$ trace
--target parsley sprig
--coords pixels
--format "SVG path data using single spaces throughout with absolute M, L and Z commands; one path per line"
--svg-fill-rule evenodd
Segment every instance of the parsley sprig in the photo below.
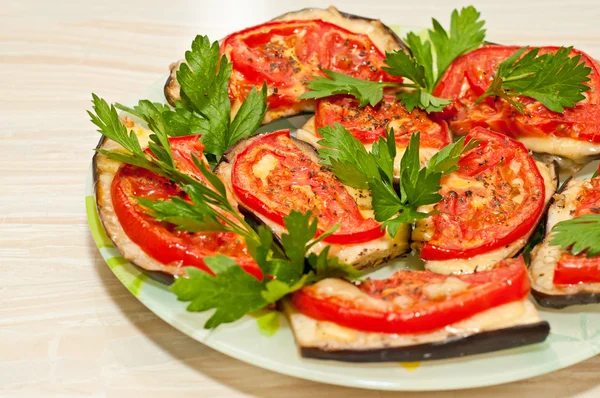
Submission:
M 587 258 L 600 255 L 600 214 L 587 214 L 572 219 L 559 222 L 552 229 L 552 237 L 550 243 L 552 245 L 560 246 L 561 250 L 565 250 L 573 255 L 578 255 L 585 252 Z
M 317 220 L 310 212 L 303 214 L 293 210 L 284 220 L 288 232 L 282 236 L 283 251 L 273 244 L 272 232 L 263 225 L 256 231 L 250 227 L 243 217 L 228 200 L 225 186 L 217 176 L 212 173 L 202 161 L 192 156 L 193 162 L 211 186 L 179 170 L 173 158 L 167 131 L 162 124 L 162 113 L 149 102 L 140 102 L 145 108 L 144 115 L 153 115 L 147 122 L 153 131 L 148 153 L 143 150 L 135 133 L 120 123 L 116 108 L 93 94 L 93 112 L 88 112 L 94 124 L 99 127 L 99 132 L 122 146 L 126 151 L 97 149 L 98 152 L 112 159 L 144 168 L 175 182 L 189 195 L 189 201 L 176 197 L 166 200 L 152 201 L 145 198 L 136 198 L 155 218 L 172 224 L 178 229 L 192 232 L 207 231 L 236 233 L 244 238 L 250 253 L 264 276 L 260 281 L 242 269 L 233 259 L 221 255 L 205 257 L 204 261 L 215 275 L 211 275 L 192 267 L 185 268 L 189 278 L 179 278 L 171 288 L 181 301 L 189 302 L 188 311 L 216 310 L 205 324 L 205 328 L 213 328 L 222 323 L 235 321 L 248 312 L 255 311 L 308 284 L 327 277 L 339 277 L 354 278 L 358 273 L 350 266 L 329 255 L 329 246 L 317 254 L 309 252 L 312 247 L 336 231 L 337 225 L 317 237 Z M 305 257 L 310 271 L 305 273 Z
M 560 47 L 556 53 L 539 54 L 539 48 L 535 48 L 526 53 L 529 47 L 523 47 L 515 52 L 507 59 L 500 64 L 491 84 L 484 94 L 477 99 L 477 103 L 490 96 L 496 96 L 504 99 L 516 108 L 520 113 L 524 113 L 524 105 L 512 97 L 523 96 L 534 98 L 552 111 L 562 113 L 565 107 L 570 108 L 574 107 L 576 102 L 586 99 L 582 93 L 587 91 L 591 88 L 583 83 L 590 80 L 589 75 L 592 70 L 581 61 L 581 55 L 569 56 L 572 51 L 572 47 Z
M 317 143 L 325 147 L 318 152 L 324 159 L 323 163 L 331 167 L 332 171 L 343 183 L 355 188 L 362 189 L 369 188 L 372 194 L 372 204 L 376 220 L 384 223 L 390 235 L 395 236 L 400 226 L 426 217 L 431 214 L 417 211 L 420 206 L 437 203 L 443 197 L 438 193 L 441 188 L 439 184 L 442 177 L 458 169 L 457 163 L 463 153 L 475 147 L 479 142 L 472 140 L 465 144 L 463 137 L 454 143 L 450 144 L 434 155 L 426 166 L 421 169 L 419 154 L 420 133 L 413 134 L 402 157 L 400 165 L 400 192 L 394 188 L 394 161 L 397 153 L 393 128 L 387 131 L 386 135 L 373 144 L 371 151 L 367 151 L 362 143 L 354 137 L 340 124 L 319 129 L 319 134 L 324 138 Z
M 413 83 L 372 82 L 354 78 L 324 69 L 325 77 L 315 77 L 307 85 L 309 90 L 299 98 L 321 98 L 338 94 L 348 94 L 357 98 L 361 106 L 369 105 L 374 106 L 382 100 L 384 89 L 402 87 L 410 89 L 397 94 L 397 98 L 402 102 L 409 112 L 417 107 L 429 113 L 438 112 L 451 103 L 448 99 L 435 97 L 432 93 L 442 75 L 455 58 L 482 45 L 485 36 L 484 21 L 480 21 L 480 13 L 471 5 L 459 11 L 454 10 L 451 16 L 450 31 L 446 31 L 437 20 L 432 19 L 433 29 L 428 30 L 426 39 L 422 40 L 420 36 L 410 32 L 405 41 L 410 50 L 410 55 L 402 50 L 386 53 L 386 67 L 382 68 L 391 75 L 407 78 Z
M 214 166 L 226 150 L 242 139 L 254 134 L 263 121 L 267 108 L 266 100 L 267 92 L 266 83 L 259 92 L 254 87 L 243 102 L 232 120 L 231 115 L 231 105 L 228 92 L 228 84 L 232 71 L 232 64 L 225 55 L 221 56 L 218 42 L 211 43 L 207 36 L 199 36 L 195 38 L 190 49 L 185 55 L 186 62 L 181 65 L 177 73 L 177 79 L 180 86 L 181 100 L 177 101 L 175 109 L 171 109 L 168 105 L 143 100 L 132 108 L 117 104 L 117 108 L 128 112 L 146 121 L 153 131 L 155 127 L 164 128 L 168 136 L 176 136 L 202 134 L 201 141 L 205 147 L 204 151 L 210 163 Z M 149 125 L 160 119 L 160 125 Z

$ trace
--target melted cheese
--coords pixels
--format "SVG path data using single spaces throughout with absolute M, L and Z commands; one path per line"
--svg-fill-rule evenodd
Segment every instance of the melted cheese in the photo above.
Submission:
M 549 136 L 547 137 L 520 137 L 516 139 L 525 145 L 529 149 L 535 152 L 552 154 L 568 158 L 581 163 L 587 157 L 600 155 L 600 144 L 593 143 L 575 139 L 562 137 Z
M 267 178 L 271 171 L 275 169 L 279 163 L 277 158 L 270 154 L 266 154 L 268 155 L 263 156 L 259 161 L 252 166 L 252 171 L 254 175 L 258 178 L 260 178 L 263 184 L 267 184 L 266 178 Z
M 526 235 L 505 246 L 473 257 L 468 259 L 459 259 L 432 261 L 425 261 L 425 268 L 436 273 L 447 274 L 458 274 L 491 269 L 496 263 L 505 258 L 511 257 L 518 253 L 526 243 L 532 231 Z M 540 162 L 536 162 L 539 170 L 544 180 L 545 188 L 545 194 L 544 203 L 548 203 L 555 191 L 556 185 L 556 177 L 553 169 L 544 163 Z M 427 219 L 417 221 L 412 237 L 415 242 L 413 246 L 418 249 L 422 243 L 430 239 L 433 234 L 433 226 Z M 488 199 L 482 198 L 473 204 L 476 206 L 485 206 Z M 418 209 L 423 212 L 427 212 L 432 210 L 434 206 L 424 206 Z M 450 182 L 454 184 L 464 184 L 458 177 L 454 180 L 450 178 Z M 522 183 L 515 179 L 513 182 L 517 188 Z M 520 200 L 518 194 L 513 199 Z
M 441 283 L 437 283 L 429 284 L 423 287 L 423 293 L 429 298 L 433 300 L 441 299 L 455 295 L 464 291 L 465 291 L 470 285 L 455 277 L 448 277 L 445 281 Z

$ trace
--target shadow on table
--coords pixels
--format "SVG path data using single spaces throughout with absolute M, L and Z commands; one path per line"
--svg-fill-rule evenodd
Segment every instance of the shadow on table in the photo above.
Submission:
M 518 382 L 497 386 L 458 391 L 407 393 L 365 390 L 329 385 L 299 379 L 279 374 L 253 366 L 226 356 L 204 345 L 181 333 L 153 314 L 131 295 L 126 288 L 119 283 L 98 252 L 90 235 L 88 245 L 99 277 L 103 280 L 106 291 L 121 312 L 138 330 L 146 335 L 156 345 L 189 368 L 229 388 L 250 396 L 269 398 L 285 396 L 289 398 L 310 396 L 312 398 L 336 396 L 347 398 L 372 398 L 405 397 L 428 398 L 480 397 L 484 396 L 499 397 L 513 397 L 518 394 L 525 397 L 563 397 L 581 394 L 597 385 L 600 366 L 594 358 L 572 367 L 546 375 Z M 169 386 L 169 375 L 160 378 L 160 389 L 168 396 L 178 393 L 182 392 L 182 385 L 175 380 Z M 186 384 L 197 385 L 203 381 L 199 379 Z M 193 388 L 200 393 L 202 388 Z M 139 313 L 147 313 L 143 317 Z M 219 395 L 223 393 L 214 391 Z

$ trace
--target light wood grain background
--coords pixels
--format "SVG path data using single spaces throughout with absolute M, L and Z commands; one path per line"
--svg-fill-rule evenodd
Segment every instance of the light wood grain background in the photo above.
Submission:
M 165 74 L 169 63 L 180 58 L 196 33 L 202 33 L 216 39 L 232 31 L 261 22 L 285 12 L 308 6 L 328 6 L 322 1 L 213 1 L 187 0 L 21 1 L 1 0 L 0 7 L 0 397 L 243 397 L 408 397 L 600 397 L 600 356 L 555 373 L 508 385 L 458 392 L 407 394 L 358 390 L 304 381 L 262 370 L 222 355 L 176 331 L 141 305 L 114 277 L 97 252 L 86 225 L 84 202 L 84 181 L 98 136 L 85 113 L 93 91 L 111 101 L 128 101 Z M 600 59 L 600 3 L 596 0 L 560 1 L 488 0 L 471 2 L 484 13 L 490 40 L 507 43 L 574 45 Z M 346 12 L 381 18 L 387 23 L 428 26 L 432 15 L 446 24 L 451 10 L 464 4 L 457 1 L 355 0 L 330 1 Z

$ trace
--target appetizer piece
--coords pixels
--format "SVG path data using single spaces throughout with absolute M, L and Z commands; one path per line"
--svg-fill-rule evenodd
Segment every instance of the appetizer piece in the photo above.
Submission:
M 334 6 L 327 9 L 306 9 L 285 14 L 272 21 L 231 34 L 220 42 L 221 52 L 234 64 L 229 84 L 229 92 L 232 105 L 232 112 L 236 112 L 242 101 L 254 86 L 259 90 L 265 82 L 268 87 L 268 111 L 265 116 L 264 123 L 283 117 L 314 110 L 314 100 L 298 100 L 299 96 L 306 91 L 305 83 L 315 75 L 323 75 L 322 68 L 370 81 L 399 81 L 403 79 L 391 77 L 380 68 L 384 65 L 385 52 L 404 48 L 402 42 L 394 32 L 379 21 L 341 13 Z M 165 96 L 172 106 L 180 97 L 180 87 L 176 77 L 181 62 L 171 65 L 170 76 L 165 86 Z
M 356 285 L 341 279 L 325 279 L 311 286 L 304 287 L 282 303 L 303 357 L 356 362 L 416 361 L 459 357 L 543 342 L 549 333 L 549 324 L 541 319 L 532 303 L 527 299 L 529 283 L 523 257 L 501 261 L 493 270 L 458 276 L 445 276 L 426 271 L 398 271 L 386 280 L 366 280 Z
M 441 119 L 448 121 L 452 133 L 465 136 L 473 127 L 480 126 L 487 127 L 505 134 L 523 143 L 529 149 L 535 152 L 561 156 L 582 164 L 592 157 L 597 157 L 600 150 L 600 67 L 591 57 L 578 50 L 572 50 L 569 56 L 581 56 L 580 61 L 590 68 L 589 81 L 584 84 L 592 88 L 585 93 L 582 101 L 578 102 L 571 108 L 561 101 L 559 107 L 565 106 L 564 112 L 552 111 L 535 99 L 525 96 L 516 97 L 517 101 L 524 105 L 522 113 L 506 99 L 491 96 L 476 104 L 477 99 L 488 90 L 498 70 L 499 65 L 517 51 L 520 47 L 512 46 L 486 45 L 456 59 L 448 69 L 434 91 L 434 95 L 454 100 L 453 104 L 437 115 Z M 558 47 L 542 47 L 539 51 L 539 55 L 557 52 Z M 539 87 L 549 87 L 552 82 L 548 81 Z M 578 87 L 570 91 L 579 96 Z M 557 70 L 550 76 L 558 76 Z
M 318 253 L 331 244 L 329 255 L 338 257 L 340 261 L 350 264 L 359 269 L 379 265 L 406 252 L 408 248 L 408 225 L 404 225 L 393 240 L 372 216 L 370 197 L 361 192 L 353 196 L 358 191 L 347 188 L 330 172 L 321 166 L 314 148 L 289 136 L 289 129 L 275 132 L 261 135 L 241 141 L 226 154 L 215 171 L 229 187 L 240 206 L 271 228 L 275 235 L 280 237 L 286 230 L 282 219 L 292 210 L 303 212 L 311 211 L 318 219 L 319 234 L 338 224 L 340 229 L 312 247 L 311 252 Z
M 185 275 L 184 267 L 191 266 L 210 272 L 203 260 L 204 257 L 220 254 L 231 257 L 247 271 L 260 278 L 262 274 L 249 253 L 243 238 L 234 233 L 205 231 L 192 233 L 178 230 L 171 224 L 159 221 L 150 215 L 136 198 L 142 198 L 152 200 L 165 200 L 171 197 L 188 198 L 187 194 L 173 182 L 146 169 L 112 160 L 101 154 L 95 154 L 94 161 L 96 195 L 99 216 L 109 237 L 125 258 L 136 265 L 150 271 L 160 271 L 175 275 Z M 170 138 L 173 156 L 178 169 L 211 186 L 192 161 L 192 154 L 201 160 L 203 147 L 198 136 Z M 142 147 L 146 146 L 152 132 L 136 126 L 129 120 L 126 126 L 136 134 Z M 120 145 L 104 137 L 97 147 L 109 150 L 124 150 Z
M 423 206 L 418 210 L 423 212 L 436 211 L 433 215 L 417 222 L 412 236 L 427 269 L 438 273 L 449 274 L 487 270 L 502 259 L 512 257 L 521 250 L 539 221 L 547 204 L 555 191 L 557 182 L 555 170 L 544 163 L 535 161 L 523 145 L 501 134 L 482 128 L 475 128 L 467 136 L 467 140 L 479 140 L 478 146 L 465 153 L 458 162 L 459 169 L 443 177 L 441 181 L 441 201 L 435 205 Z
M 351 134 L 365 145 L 366 149 L 370 151 L 373 143 L 386 135 L 386 128 L 394 128 L 397 149 L 394 174 L 398 178 L 400 161 L 412 134 L 420 131 L 420 157 L 421 165 L 426 165 L 433 155 L 452 141 L 446 122 L 436 123 L 429 119 L 426 112 L 414 108 L 411 113 L 393 96 L 386 95 L 381 103 L 373 106 L 360 107 L 358 101 L 348 96 L 338 96 L 317 100 L 315 116 L 309 119 L 303 127 L 297 131 L 296 137 L 320 149 L 318 142 L 322 138 L 318 132 L 319 128 L 339 123 L 347 129 Z
M 596 177 L 588 180 L 570 180 L 563 191 L 555 196 L 554 201 L 549 208 L 545 240 L 533 249 L 531 256 L 532 260 L 530 270 L 532 293 L 541 306 L 555 308 L 563 308 L 570 305 L 596 303 L 600 303 L 600 256 L 596 255 L 588 257 L 586 251 L 576 255 L 571 254 L 572 250 L 564 250 L 558 245 L 552 241 L 557 232 L 552 230 L 558 223 L 591 214 L 600 214 L 600 178 Z M 579 229 L 569 232 L 574 240 L 593 239 L 593 235 L 586 235 L 585 231 Z

